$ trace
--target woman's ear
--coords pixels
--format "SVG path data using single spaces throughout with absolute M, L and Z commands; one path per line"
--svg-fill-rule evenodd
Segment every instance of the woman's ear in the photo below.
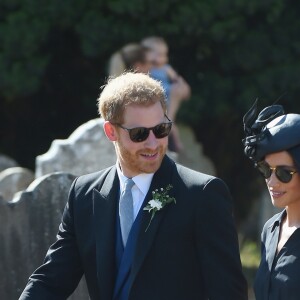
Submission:
M 103 128 L 105 133 L 107 137 L 110 141 L 116 141 L 117 139 L 117 132 L 115 126 L 108 121 L 105 121 L 103 125 Z

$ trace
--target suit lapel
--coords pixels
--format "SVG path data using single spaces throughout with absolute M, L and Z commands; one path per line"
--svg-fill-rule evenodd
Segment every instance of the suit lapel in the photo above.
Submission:
M 96 237 L 96 246 L 97 268 L 98 281 L 101 299 L 112 299 L 113 290 L 115 278 L 115 224 L 117 200 L 119 195 L 119 181 L 116 172 L 116 168 L 112 168 L 105 179 L 100 190 L 94 189 L 93 192 L 94 218 L 94 222 Z
M 155 237 L 162 219 L 168 209 L 168 205 L 161 210 L 157 212 L 151 222 L 150 226 L 148 227 L 150 221 L 151 215 L 148 211 L 141 211 L 142 215 L 140 229 L 138 236 L 137 244 L 133 262 L 132 267 L 132 271 L 130 276 L 131 286 L 140 269 L 145 258 L 147 254 L 150 249 Z M 148 192 L 145 198 L 143 205 L 141 209 L 143 209 L 152 198 L 152 192 L 156 189 L 165 188 L 168 184 L 172 184 L 172 179 L 173 171 L 176 165 L 167 157 L 165 157 L 159 170 L 155 174 L 154 176 Z M 168 195 L 173 196 L 173 188 Z

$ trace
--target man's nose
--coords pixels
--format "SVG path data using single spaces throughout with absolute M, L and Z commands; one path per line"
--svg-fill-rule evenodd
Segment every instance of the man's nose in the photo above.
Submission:
M 150 130 L 149 135 L 146 141 L 146 143 L 147 147 L 152 148 L 153 148 L 153 149 L 157 147 L 158 143 L 158 141 L 154 134 L 152 130 Z

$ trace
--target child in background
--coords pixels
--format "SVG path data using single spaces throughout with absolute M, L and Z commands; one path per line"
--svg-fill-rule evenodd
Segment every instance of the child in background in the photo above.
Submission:
M 186 82 L 168 63 L 168 46 L 164 39 L 160 37 L 148 37 L 142 40 L 141 44 L 148 50 L 147 55 L 148 59 L 152 65 L 152 68 L 150 70 L 150 76 L 155 79 L 161 82 L 164 88 L 166 96 L 168 109 L 168 115 L 170 119 L 174 122 L 170 136 L 169 149 L 176 152 L 181 152 L 184 148 L 180 138 L 178 129 L 175 123 L 176 115 L 180 105 L 181 101 L 186 100 L 190 97 L 190 87 Z

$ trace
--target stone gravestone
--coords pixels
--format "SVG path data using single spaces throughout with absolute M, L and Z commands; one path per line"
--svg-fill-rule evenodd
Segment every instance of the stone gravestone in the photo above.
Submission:
M 61 171 L 76 175 L 80 175 L 100 170 L 112 165 L 116 162 L 116 158 L 113 143 L 107 139 L 103 130 L 104 119 L 98 118 L 89 121 L 79 127 L 72 133 L 68 139 L 64 140 L 54 140 L 48 152 L 36 157 L 36 179 L 38 177 L 52 172 Z
M 8 201 L 12 199 L 15 193 L 19 192 L 20 191 L 25 190 L 34 179 L 34 175 L 32 171 L 28 169 L 19 167 L 12 167 L 4 170 L 5 171 L 0 172 L 0 194 L 2 195 L 3 199 Z
M 19 166 L 18 165 L 16 161 L 9 157 L 5 155 L 1 154 L 0 155 L 0 172 L 8 168 L 15 167 Z
M 0 274 L 0 299 L 17 299 L 24 288 L 31 273 L 42 263 L 48 248 L 55 240 L 63 210 L 66 203 L 69 189 L 75 176 L 64 173 L 53 173 L 35 180 L 26 190 L 15 195 L 14 199 L 10 202 L 4 201 L 0 196 L 0 220 L 1 224 L 0 239 L 0 259 L 1 263 Z M 75 293 L 68 299 L 77 300 L 89 300 L 88 293 L 82 280 Z

